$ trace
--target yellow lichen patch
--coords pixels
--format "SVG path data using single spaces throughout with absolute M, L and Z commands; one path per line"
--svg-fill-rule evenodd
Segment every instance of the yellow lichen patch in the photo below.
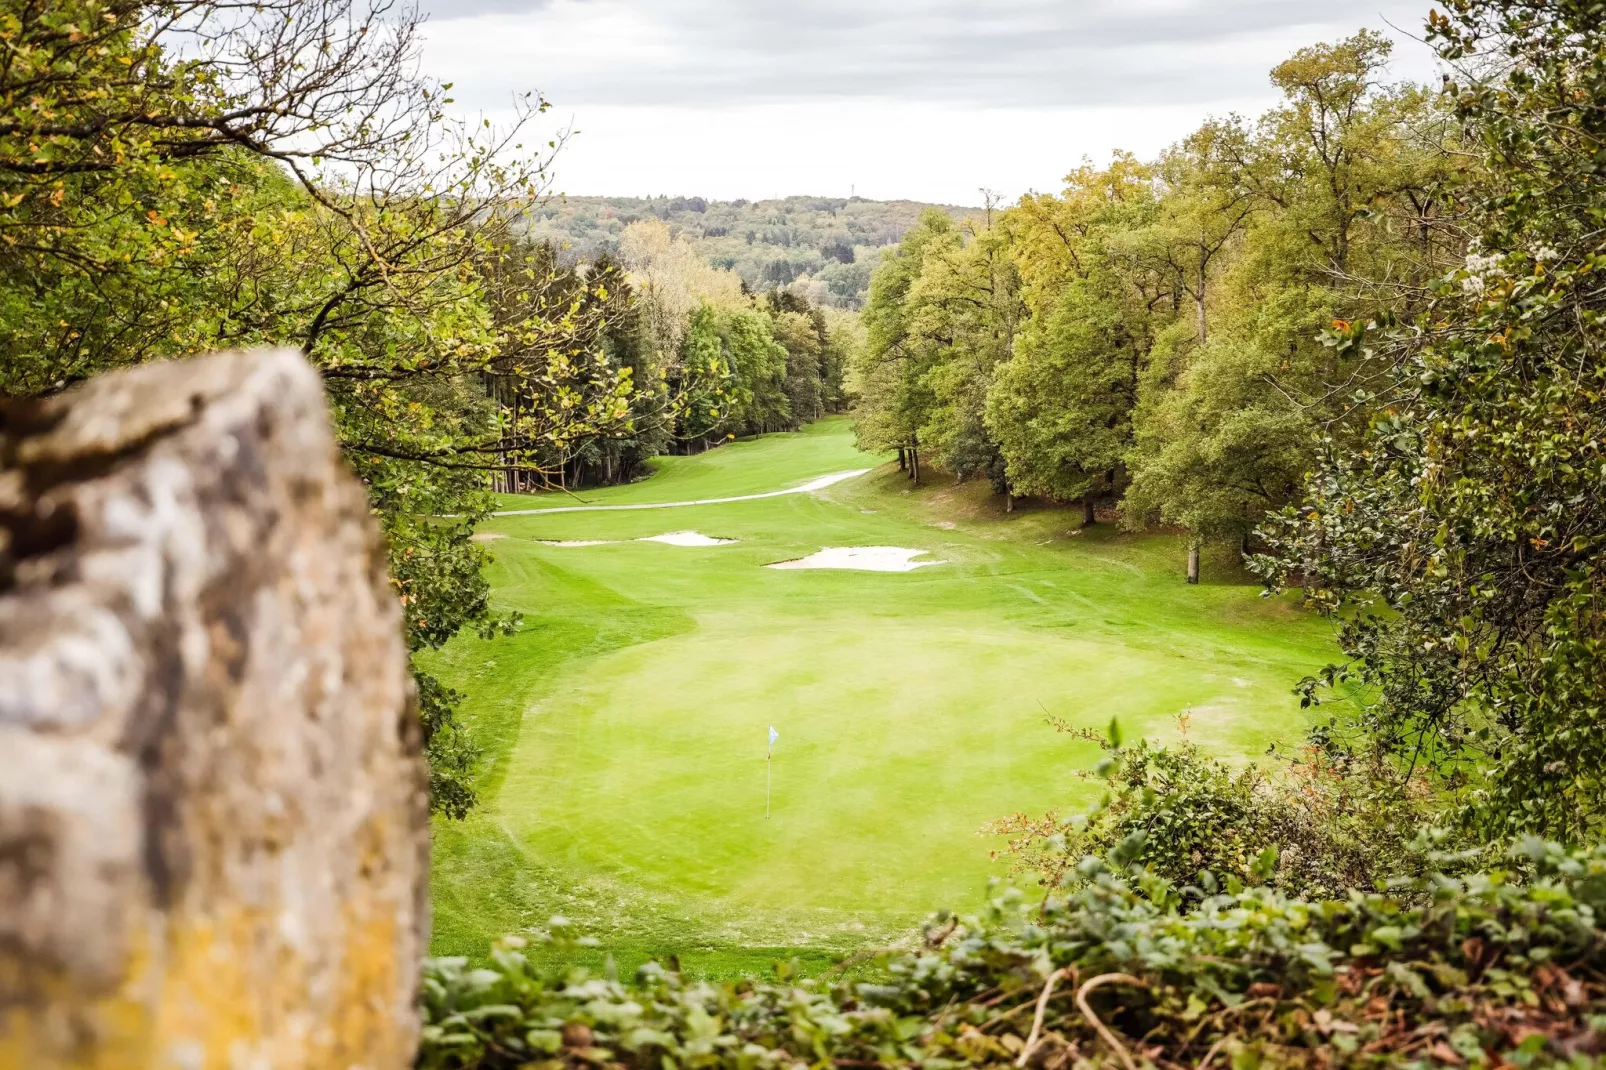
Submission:
M 143 946 L 136 946 L 129 955 L 126 980 L 112 996 L 101 996 L 83 991 L 59 971 L 41 971 L 36 964 L 21 963 L 0 955 L 0 975 L 9 992 L 12 980 L 28 979 L 29 1003 L 9 1010 L 0 1019 L 0 1070 L 148 1070 L 152 1065 L 154 1023 L 147 995 L 151 960 Z
M 344 963 L 340 984 L 330 1009 L 333 1045 L 321 1055 L 329 1066 L 403 1066 L 411 1064 L 417 1037 L 395 1003 L 395 993 L 401 990 L 402 971 L 414 972 L 418 964 L 397 962 L 398 933 L 395 911 L 386 904 L 367 903 L 367 917 L 354 906 L 347 909 Z
M 156 1011 L 155 1067 L 164 1070 L 223 1070 L 230 1067 L 232 1053 L 256 1053 L 273 1026 L 270 1006 L 308 997 L 300 971 L 275 972 L 261 969 L 256 960 L 271 933 L 271 919 L 258 909 L 234 909 L 211 919 L 172 919 Z
M 60 977 L 42 986 L 34 970 L 32 993 L 38 1002 L 28 1009 L 13 1009 L 0 1018 L 0 1070 L 255 1070 L 260 1067 L 328 1070 L 409 1065 L 416 1038 L 398 999 L 404 972 L 417 968 L 415 962 L 399 962 L 397 905 L 372 901 L 346 905 L 338 945 L 320 948 L 320 962 L 310 962 L 283 939 L 279 916 L 263 909 L 236 909 L 206 920 L 170 920 L 162 956 L 132 955 L 127 981 L 113 998 L 88 998 Z M 18 963 L 0 961 L 0 978 L 18 972 Z

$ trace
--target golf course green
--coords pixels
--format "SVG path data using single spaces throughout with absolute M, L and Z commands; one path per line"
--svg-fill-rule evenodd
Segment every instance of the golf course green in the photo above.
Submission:
M 508 511 L 642 505 L 758 494 L 794 487 L 831 473 L 876 468 L 821 490 L 691 507 L 573 511 L 497 517 L 484 526 L 497 605 L 523 615 L 518 635 L 491 640 L 459 638 L 428 663 L 464 700 L 461 714 L 484 753 L 481 808 L 466 821 L 435 824 L 434 952 L 482 956 L 493 938 L 567 916 L 626 967 L 675 953 L 689 970 L 722 977 L 797 955 L 807 965 L 906 936 L 928 911 L 979 906 L 991 876 L 1006 873 L 980 827 L 1000 815 L 1085 805 L 1097 788 L 1074 774 L 1097 761 L 1096 747 L 1047 727 L 1048 715 L 1099 729 L 1118 717 L 1127 737 L 1177 738 L 1179 715 L 1191 710 L 1189 737 L 1221 756 L 1246 759 L 1300 737 L 1305 721 L 1290 688 L 1334 653 L 1330 627 L 1281 600 L 1269 599 L 1227 559 L 1208 563 L 1201 586 L 1184 584 L 1179 538 L 1123 534 L 1107 523 L 1080 532 L 1080 511 L 1028 507 L 1007 515 L 982 485 L 912 487 L 892 463 L 857 452 L 847 420 L 827 419 L 798 432 L 733 443 L 694 458 L 664 458 L 643 482 L 589 493 L 504 498 Z M 831 547 L 897 547 L 926 551 L 925 567 L 899 572 L 763 568 Z M 731 543 L 695 547 L 637 540 L 690 530 Z M 770 725 L 780 734 L 770 761 L 765 756 Z

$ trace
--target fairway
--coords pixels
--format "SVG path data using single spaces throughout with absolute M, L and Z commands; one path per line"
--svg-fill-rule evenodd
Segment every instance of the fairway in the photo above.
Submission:
M 1296 741 L 1305 723 L 1290 687 L 1332 655 L 1331 629 L 1280 600 L 1267 600 L 1225 560 L 1196 588 L 1182 583 L 1179 539 L 1074 529 L 1080 512 L 1029 508 L 1006 517 L 981 486 L 911 488 L 892 464 L 817 492 L 684 508 L 498 517 L 486 525 L 498 606 L 524 614 L 519 635 L 490 641 L 460 638 L 430 663 L 465 698 L 462 712 L 486 754 L 482 810 L 465 823 L 437 822 L 434 884 L 436 953 L 483 954 L 490 938 L 568 915 L 626 964 L 675 952 L 691 967 L 720 975 L 797 953 L 812 961 L 904 936 L 931 909 L 979 906 L 989 877 L 1002 871 L 979 827 L 1008 813 L 1085 805 L 1095 788 L 1074 774 L 1097 761 L 1096 748 L 1046 727 L 1048 714 L 1099 729 L 1118 716 L 1128 737 L 1176 738 L 1178 714 L 1192 711 L 1190 737 L 1225 757 L 1252 758 L 1274 741 Z M 591 493 L 504 498 L 504 509 L 657 503 L 763 493 L 885 461 L 856 452 L 848 422 L 833 418 L 802 431 L 732 444 L 695 458 L 666 458 L 648 481 Z M 901 573 L 765 569 L 833 546 L 924 549 L 936 564 Z M 692 529 L 733 544 L 689 547 L 634 540 Z M 770 724 L 781 733 L 768 770 L 764 745 Z

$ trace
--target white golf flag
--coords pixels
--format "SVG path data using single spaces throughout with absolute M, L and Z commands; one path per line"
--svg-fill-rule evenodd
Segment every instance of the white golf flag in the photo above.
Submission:
M 779 734 L 775 727 L 769 725 L 768 744 L 766 755 L 766 808 L 765 817 L 767 820 L 770 816 L 772 765 L 772 755 L 774 743 L 778 740 Z

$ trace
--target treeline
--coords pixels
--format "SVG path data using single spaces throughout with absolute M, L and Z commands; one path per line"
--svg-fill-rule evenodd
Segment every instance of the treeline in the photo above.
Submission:
M 1322 341 L 1334 324 L 1386 313 L 1408 318 L 1466 245 L 1453 192 L 1466 163 L 1460 126 L 1436 91 L 1386 82 L 1389 41 L 1366 32 L 1338 44 L 1304 49 L 1271 72 L 1284 103 L 1255 120 L 1214 119 L 1153 161 L 1120 155 L 1107 167 L 1078 167 L 1061 193 L 1026 196 L 1017 205 L 963 224 L 929 213 L 876 272 L 865 316 L 869 343 L 854 373 L 863 446 L 899 450 L 916 469 L 924 458 L 961 478 L 986 477 L 1003 493 L 1082 503 L 1090 524 L 1098 507 L 1118 508 L 1129 526 L 1164 524 L 1247 548 L 1267 513 L 1295 500 L 1314 459 L 1318 432 L 1352 437 L 1367 426 L 1353 395 L 1385 370 L 1382 365 Z
M 620 254 L 626 228 L 643 221 L 665 222 L 715 267 L 735 272 L 756 293 L 784 287 L 816 304 L 846 309 L 861 309 L 867 294 L 870 277 L 883 252 L 896 244 L 928 208 L 960 220 L 976 210 L 903 201 L 795 196 L 772 200 L 710 201 L 700 197 L 600 197 L 566 196 L 535 207 L 529 214 L 529 237 L 571 251 L 581 261 Z
M 648 459 L 662 454 L 699 452 L 734 437 L 797 429 L 803 423 L 843 409 L 845 368 L 861 343 L 855 318 L 834 308 L 823 308 L 785 287 L 754 295 L 738 275 L 709 265 L 696 246 L 659 221 L 641 221 L 624 230 L 616 256 L 602 253 L 587 264 L 563 267 L 564 255 L 545 242 L 529 245 L 549 272 L 582 302 L 599 301 L 604 315 L 589 343 L 629 388 L 628 415 L 605 432 L 562 441 L 521 443 L 503 453 L 508 463 L 492 477 L 494 490 L 516 492 L 613 484 L 640 476 Z M 489 380 L 510 426 L 517 426 L 522 412 L 540 406 L 545 383 L 507 384 Z
M 854 316 L 816 305 L 786 287 L 755 295 L 735 273 L 710 266 L 693 242 L 676 235 L 662 222 L 641 220 L 622 232 L 617 257 L 603 253 L 585 266 L 557 270 L 604 293 L 610 312 L 594 343 L 631 386 L 630 419 L 611 432 L 551 446 L 546 462 L 533 466 L 510 465 L 495 477 L 495 489 L 513 492 L 629 481 L 640 473 L 647 459 L 663 454 L 697 452 L 734 437 L 795 429 L 806 422 L 843 409 L 845 369 L 861 342 Z M 522 399 L 515 391 L 503 404 L 515 413 Z M 560 255 L 544 242 L 539 246 L 554 263 Z

